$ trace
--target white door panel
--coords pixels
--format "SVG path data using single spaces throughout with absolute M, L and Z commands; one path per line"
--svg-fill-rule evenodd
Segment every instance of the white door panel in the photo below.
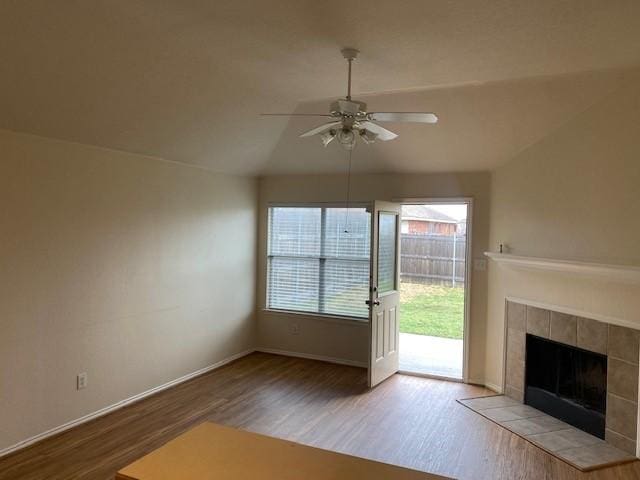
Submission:
M 399 299 L 399 238 L 401 221 L 400 216 L 400 205 L 387 202 L 375 201 L 372 218 L 371 291 L 369 302 L 370 308 L 370 343 L 369 386 L 373 387 L 398 371 L 399 367 L 398 349 L 399 329 L 398 315 Z
M 398 350 L 397 345 L 397 340 L 398 335 L 396 334 L 397 324 L 397 307 L 389 308 L 389 320 L 388 343 L 388 354 L 393 354 Z
M 385 354 L 384 353 L 384 311 L 378 311 L 374 318 L 375 323 L 374 328 L 376 341 L 375 344 L 375 361 L 377 362 L 383 359 Z

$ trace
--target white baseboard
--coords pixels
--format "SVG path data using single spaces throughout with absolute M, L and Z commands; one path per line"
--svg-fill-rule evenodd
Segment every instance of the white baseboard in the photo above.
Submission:
M 254 351 L 273 354 L 292 357 L 308 359 L 343 365 L 366 368 L 367 366 L 366 362 L 363 362 L 319 355 L 282 350 L 267 348 L 258 348 Z
M 472 378 L 468 378 L 467 381 L 467 383 L 471 385 L 482 386 L 486 386 L 484 380 L 482 379 Z
M 333 357 L 297 352 L 267 348 L 258 348 L 245 350 L 213 364 L 148 390 L 61 425 L 36 435 L 0 450 L 0 458 L 45 439 L 105 415 L 144 398 L 164 390 L 221 367 L 233 361 L 250 354 L 255 351 L 285 356 L 308 359 L 343 365 L 366 368 L 367 363 Z M 483 385 L 497 393 L 501 393 L 501 387 L 492 383 L 470 379 L 468 383 Z
M 47 438 L 107 414 L 151 395 L 159 392 L 221 367 L 231 362 L 254 352 L 256 350 L 250 349 L 231 356 L 213 364 L 143 392 L 108 406 L 49 430 L 26 439 L 6 448 L 0 450 L 0 458 Z
M 502 387 L 496 384 L 489 382 L 485 382 L 484 384 L 486 388 L 487 388 L 499 394 L 500 394 L 504 393 Z
M 502 394 L 503 392 L 502 387 L 496 384 L 482 380 L 469 378 L 468 383 L 473 385 L 482 386 L 491 390 L 495 392 L 495 393 Z

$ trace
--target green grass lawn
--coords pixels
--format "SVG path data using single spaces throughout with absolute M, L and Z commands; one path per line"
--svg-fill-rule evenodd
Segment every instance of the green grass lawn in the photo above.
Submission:
M 401 294 L 400 313 L 400 332 L 457 339 L 462 339 L 464 314 L 464 289 L 460 287 L 450 287 L 434 285 L 426 285 L 406 283 L 402 282 L 400 290 Z

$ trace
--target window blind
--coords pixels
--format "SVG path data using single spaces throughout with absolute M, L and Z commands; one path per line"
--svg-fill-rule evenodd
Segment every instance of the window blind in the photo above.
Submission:
M 349 208 L 347 214 L 347 208 L 319 207 L 271 207 L 269 211 L 268 282 L 267 300 L 268 308 L 363 318 L 368 318 L 368 309 L 364 301 L 369 298 L 370 239 L 371 215 L 365 208 Z

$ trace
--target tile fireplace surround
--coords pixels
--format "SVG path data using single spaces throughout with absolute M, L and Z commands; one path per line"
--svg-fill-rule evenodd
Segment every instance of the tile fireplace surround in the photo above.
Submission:
M 524 397 L 526 333 L 568 345 L 607 355 L 607 397 L 606 401 L 605 438 L 606 442 L 636 456 L 637 421 L 638 413 L 638 392 L 640 331 L 614 325 L 591 319 L 579 317 L 518 303 L 506 301 L 507 330 L 506 335 L 506 355 L 505 394 L 522 404 Z

